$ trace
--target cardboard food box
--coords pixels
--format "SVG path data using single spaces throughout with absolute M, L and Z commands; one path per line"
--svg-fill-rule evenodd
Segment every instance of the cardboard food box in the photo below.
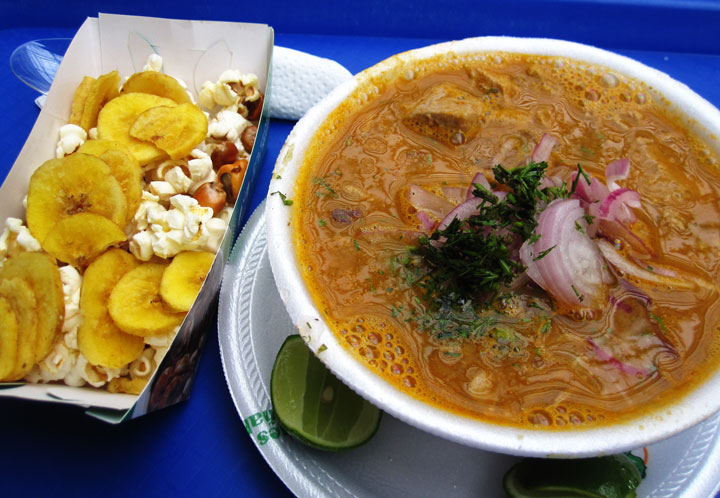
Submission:
M 123 79 L 142 69 L 152 53 L 162 56 L 163 72 L 184 81 L 189 91 L 196 97 L 205 81 L 216 82 L 220 74 L 227 69 L 235 69 L 243 73 L 253 73 L 258 77 L 260 90 L 267 101 L 269 71 L 274 37 L 272 29 L 266 25 L 241 23 L 178 20 L 101 14 L 96 18 L 88 18 L 74 37 L 59 68 L 44 106 L 25 144 L 0 190 L 0 217 L 3 223 L 9 217 L 25 219 L 24 201 L 32 172 L 45 161 L 55 156 L 60 127 L 68 123 L 74 91 L 85 75 L 96 77 L 116 69 Z M 62 382 L 46 383 L 0 383 L 0 396 L 76 405 L 86 408 L 86 413 L 112 423 L 124 421 L 173 404 L 188 398 L 206 333 L 214 330 L 213 313 L 223 268 L 248 207 L 250 190 L 260 167 L 267 137 L 268 121 L 264 109 L 258 127 L 256 140 L 239 195 L 211 269 L 196 300 L 160 364 L 140 395 L 110 393 L 102 388 L 66 386 Z

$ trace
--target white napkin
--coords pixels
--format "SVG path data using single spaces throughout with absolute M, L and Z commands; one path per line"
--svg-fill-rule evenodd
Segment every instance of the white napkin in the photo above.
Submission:
M 272 73 L 270 85 L 269 112 L 270 117 L 297 120 L 338 85 L 352 77 L 352 73 L 335 61 L 292 49 L 279 46 L 274 46 L 273 57 L 271 69 Z
M 335 61 L 285 47 L 275 46 L 273 52 L 273 57 L 271 69 L 270 97 L 267 103 L 270 117 L 294 120 L 298 120 L 315 104 L 324 98 L 332 89 L 353 76 L 348 70 Z M 42 95 L 35 99 L 37 107 L 42 108 L 46 99 L 46 95 Z

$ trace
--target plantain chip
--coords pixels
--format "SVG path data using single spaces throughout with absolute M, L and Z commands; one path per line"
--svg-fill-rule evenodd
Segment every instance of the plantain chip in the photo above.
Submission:
M 102 75 L 92 82 L 88 90 L 87 97 L 85 100 L 79 125 L 87 131 L 96 126 L 98 118 L 99 112 L 107 102 L 118 96 L 119 92 L 120 77 L 117 71 L 112 72 Z
M 91 88 L 96 80 L 93 77 L 85 76 L 74 92 L 74 95 L 71 107 L 71 113 L 68 121 L 70 124 L 81 125 L 83 111 Z
M 27 202 L 27 224 L 32 234 L 45 249 L 44 242 L 51 229 L 62 219 L 78 213 L 87 212 L 98 214 L 106 217 L 119 226 L 124 226 L 127 219 L 127 201 L 119 183 L 112 175 L 109 166 L 99 158 L 84 154 L 75 153 L 60 159 L 52 159 L 45 162 L 33 173 L 29 184 Z
M 145 71 L 132 74 L 122 86 L 121 93 L 144 93 L 151 94 L 170 99 L 179 104 L 188 103 L 192 102 L 187 92 L 176 79 L 166 74 L 155 71 Z
M 187 156 L 200 143 L 206 138 L 208 127 L 208 121 L 206 116 L 198 106 L 193 104 L 182 104 L 172 107 L 159 106 L 151 108 L 139 115 L 129 130 L 131 136 L 154 144 L 169 155 L 171 159 L 177 160 Z
M 17 355 L 19 326 L 17 318 L 9 301 L 4 297 L 0 297 L 0 381 L 14 380 L 13 375 L 15 368 Z
M 62 283 L 59 270 L 55 260 L 47 254 L 38 252 L 23 252 L 5 261 L 0 271 L 0 282 L 11 281 L 16 278 L 24 281 L 32 290 L 36 303 L 32 311 L 35 315 L 37 326 L 34 333 L 30 328 L 21 327 L 19 341 L 26 341 L 31 334 L 34 339 L 30 339 L 28 343 L 34 352 L 32 363 L 36 363 L 47 355 L 62 329 L 65 309 Z
M 166 334 L 182 323 L 186 313 L 177 313 L 170 309 L 163 301 L 160 292 L 162 276 L 167 264 L 145 263 L 123 275 L 113 289 L 108 302 L 108 308 L 110 315 L 118 327 L 127 333 L 144 337 Z
M 15 361 L 11 371 L 6 376 L 6 380 L 20 380 L 30 371 L 37 361 L 37 354 L 36 347 L 38 330 L 36 314 L 38 313 L 37 301 L 30 285 L 19 277 L 0 280 L 0 296 L 7 301 L 16 320 L 19 335 L 16 342 L 16 350 Z
M 144 93 L 124 93 L 106 104 L 100 112 L 97 125 L 98 138 L 120 141 L 127 145 L 141 166 L 167 157 L 163 151 L 151 143 L 130 136 L 129 130 L 139 115 L 151 108 L 158 106 L 175 106 L 176 104 L 173 100 L 155 95 Z
M 139 357 L 144 349 L 144 341 L 142 337 L 126 334 L 117 327 L 110 316 L 107 305 L 109 297 L 116 284 L 126 273 L 140 264 L 133 255 L 121 249 L 110 249 L 99 256 L 88 266 L 83 276 L 80 303 L 82 320 L 77 333 L 79 350 L 91 364 L 111 368 L 121 368 Z
M 126 235 L 122 229 L 106 217 L 92 213 L 85 212 L 72 215 L 61 220 L 53 227 L 44 240 L 43 247 L 47 252 L 61 261 L 70 264 L 76 268 L 81 270 L 85 268 L 99 255 L 105 251 L 108 247 L 122 243 L 126 240 Z

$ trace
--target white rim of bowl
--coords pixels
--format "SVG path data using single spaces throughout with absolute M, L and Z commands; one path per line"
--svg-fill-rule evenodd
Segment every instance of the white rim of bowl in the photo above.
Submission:
M 433 45 L 396 55 L 371 67 L 338 87 L 309 111 L 295 126 L 279 154 L 270 185 L 266 213 L 269 258 L 280 295 L 294 324 L 313 351 L 323 350 L 318 355 L 334 374 L 364 397 L 395 417 L 432 434 L 463 444 L 491 451 L 524 456 L 553 457 L 579 457 L 618 453 L 666 439 L 704 420 L 720 409 L 720 375 L 716 374 L 683 398 L 680 403 L 660 409 L 624 423 L 593 428 L 559 430 L 525 429 L 494 424 L 452 413 L 420 401 L 401 391 L 350 355 L 324 322 L 308 292 L 298 268 L 290 229 L 293 207 L 284 205 L 280 196 L 273 193 L 281 192 L 292 198 L 295 182 L 307 147 L 321 123 L 360 83 L 398 64 L 426 59 L 442 53 L 452 53 L 457 56 L 500 52 L 555 56 L 610 69 L 630 78 L 645 82 L 648 88 L 670 100 L 670 109 L 688 117 L 690 125 L 717 151 L 720 147 L 716 137 L 720 136 L 720 111 L 685 85 L 654 69 L 627 57 L 579 43 L 544 38 L 479 37 Z

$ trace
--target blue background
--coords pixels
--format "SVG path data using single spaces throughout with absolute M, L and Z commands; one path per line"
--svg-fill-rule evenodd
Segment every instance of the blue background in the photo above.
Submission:
M 260 22 L 273 26 L 278 44 L 336 60 L 355 73 L 393 54 L 439 41 L 482 35 L 544 36 L 587 43 L 626 54 L 675 77 L 720 107 L 720 1 L 561 0 L 551 1 L 476 1 L 442 2 L 423 0 L 344 2 L 187 2 L 182 0 L 66 2 L 4 0 L 0 5 L 0 179 L 5 177 L 39 113 L 33 102 L 37 94 L 14 77 L 7 62 L 15 46 L 36 38 L 71 37 L 85 18 L 103 12 L 178 18 Z M 0 403 L 0 479 L 2 496 L 210 496 L 287 496 L 291 495 L 257 452 L 233 406 L 221 370 L 216 331 L 211 329 L 191 400 L 120 426 L 110 426 L 86 416 L 77 408 L 2 399 Z M 253 208 L 264 198 L 275 159 L 294 122 L 272 119 L 267 151 L 252 197 Z

